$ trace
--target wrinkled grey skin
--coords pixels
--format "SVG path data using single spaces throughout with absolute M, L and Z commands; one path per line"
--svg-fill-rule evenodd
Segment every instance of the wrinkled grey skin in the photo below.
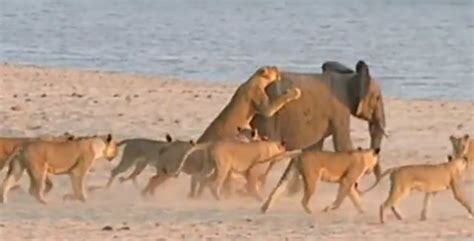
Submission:
M 293 86 L 300 88 L 302 92 L 301 98 L 287 105 L 272 117 L 268 118 L 258 115 L 251 121 L 251 126 L 255 128 L 263 135 L 276 140 L 285 140 L 287 150 L 291 150 L 303 148 L 322 149 L 325 138 L 332 136 L 335 151 L 344 151 L 354 149 L 350 134 L 350 115 L 367 121 L 371 139 L 370 148 L 380 148 L 385 131 L 385 117 L 382 94 L 379 85 L 370 75 L 368 66 L 363 61 L 359 61 L 356 66 L 356 72 L 340 63 L 331 61 L 322 65 L 322 73 L 307 74 L 303 73 L 282 72 L 282 79 L 279 85 L 273 84 L 267 87 L 267 94 L 272 98 L 278 95 L 288 87 Z M 377 179 L 381 173 L 381 168 L 378 163 L 373 172 Z

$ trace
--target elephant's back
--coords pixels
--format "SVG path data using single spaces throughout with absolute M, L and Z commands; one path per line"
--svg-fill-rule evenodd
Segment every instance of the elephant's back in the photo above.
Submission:
M 331 100 L 332 96 L 328 88 L 328 83 L 326 75 L 322 74 L 282 72 L 282 80 L 278 83 L 273 84 L 267 88 L 267 93 L 272 100 L 289 88 L 294 87 L 300 88 L 302 92 L 302 96 L 297 100 L 289 103 L 283 108 L 272 118 L 257 117 L 255 122 L 257 127 L 267 134 L 272 138 L 284 139 L 287 144 L 287 148 L 292 149 L 302 148 L 320 140 L 327 135 L 328 121 L 328 117 L 332 108 L 330 106 L 332 102 Z

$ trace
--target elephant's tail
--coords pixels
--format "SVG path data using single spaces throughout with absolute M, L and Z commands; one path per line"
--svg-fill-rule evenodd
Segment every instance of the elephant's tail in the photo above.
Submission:
M 378 184 L 383 178 L 384 177 L 390 174 L 399 168 L 395 167 L 393 167 L 388 169 L 380 175 L 380 176 L 373 185 L 369 187 L 369 188 L 365 190 L 360 192 L 362 194 L 364 194 L 369 191 L 376 187 Z
M 300 160 L 301 159 L 297 156 L 292 159 L 285 170 L 276 187 L 274 188 L 264 204 L 261 208 L 261 212 L 264 213 L 268 210 L 273 203 L 281 194 L 286 188 L 290 179 L 291 179 L 293 175 L 300 175 L 298 164 Z

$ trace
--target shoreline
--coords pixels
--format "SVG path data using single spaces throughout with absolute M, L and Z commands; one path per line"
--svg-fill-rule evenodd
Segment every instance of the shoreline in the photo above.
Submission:
M 190 84 L 203 85 L 214 85 L 228 87 L 236 87 L 242 82 L 247 79 L 237 80 L 201 80 L 185 79 L 174 76 L 160 75 L 152 74 L 136 73 L 118 70 L 107 70 L 95 69 L 76 67 L 60 66 L 52 65 L 41 65 L 24 63 L 8 62 L 3 61 L 0 65 L 3 67 L 8 66 L 15 68 L 29 68 L 53 71 L 74 71 L 86 73 L 91 74 L 99 74 L 123 76 L 128 76 L 133 78 L 148 79 L 158 80 L 168 82 L 168 81 L 181 83 L 182 82 Z M 384 94 L 384 99 L 392 100 L 411 101 L 440 101 L 449 102 L 470 103 L 474 103 L 474 96 L 472 100 L 460 99 L 449 99 L 441 98 L 443 99 L 429 98 L 410 98 L 394 96 L 389 96 Z M 249 72 L 249 77 L 252 73 L 253 70 Z

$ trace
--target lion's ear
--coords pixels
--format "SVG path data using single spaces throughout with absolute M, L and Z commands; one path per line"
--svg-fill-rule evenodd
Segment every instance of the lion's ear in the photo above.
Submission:
M 108 134 L 106 139 L 107 143 L 110 143 L 112 140 L 112 134 L 110 133 Z
M 257 70 L 257 74 L 261 76 L 268 76 L 269 74 L 269 70 L 267 66 L 263 67 L 262 67 Z
M 170 134 L 167 133 L 165 137 L 167 142 L 172 142 L 173 140 L 173 139 Z
M 452 161 L 453 159 L 452 155 L 448 155 L 447 157 L 448 161 Z

